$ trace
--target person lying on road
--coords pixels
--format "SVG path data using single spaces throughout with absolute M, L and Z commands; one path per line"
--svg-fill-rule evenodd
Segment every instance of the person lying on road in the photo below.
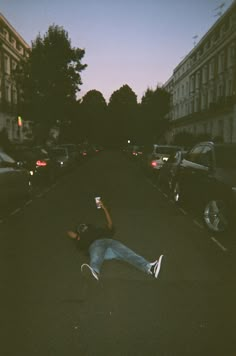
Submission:
M 114 234 L 114 230 L 111 217 L 105 205 L 101 200 L 100 205 L 105 214 L 107 224 L 106 228 L 100 228 L 88 223 L 82 223 L 78 225 L 74 232 L 73 230 L 67 231 L 67 235 L 71 238 L 75 240 L 79 250 L 89 253 L 90 259 L 90 264 L 85 263 L 81 265 L 81 271 L 83 272 L 87 271 L 97 280 L 99 280 L 100 271 L 104 260 L 110 260 L 114 259 L 124 261 L 132 265 L 138 269 L 156 278 L 158 277 L 160 271 L 163 254 L 159 258 L 159 259 L 153 262 L 149 262 L 143 257 L 139 255 L 119 241 L 112 238 Z

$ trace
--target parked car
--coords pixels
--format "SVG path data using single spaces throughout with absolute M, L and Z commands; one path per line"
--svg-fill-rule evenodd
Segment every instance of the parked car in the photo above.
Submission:
M 58 172 L 58 167 L 55 161 L 51 159 L 46 149 L 42 147 L 35 147 L 31 148 L 27 147 L 19 147 L 11 150 L 11 155 L 18 164 L 20 166 L 30 171 L 32 183 L 36 186 L 47 184 L 54 182 L 57 176 Z
M 92 154 L 93 156 L 95 152 L 94 150 L 90 144 L 82 144 L 80 148 L 80 156 L 83 158 L 87 158 L 92 156 Z
M 20 198 L 25 198 L 30 195 L 32 189 L 32 185 L 30 179 L 30 175 L 29 171 L 25 169 L 20 167 L 14 159 L 4 152 L 0 150 L 0 207 L 3 208 L 8 204 Z
M 126 153 L 129 157 L 136 158 L 140 157 L 143 153 L 144 147 L 143 145 L 131 145 L 127 147 Z
M 68 153 L 71 159 L 75 159 L 73 160 L 79 162 L 81 159 L 80 151 L 78 147 L 78 145 L 74 144 L 66 143 L 68 144 L 60 144 L 59 147 L 66 148 L 68 151 Z
M 168 160 L 164 163 L 159 172 L 158 179 L 158 183 L 161 188 L 169 194 L 171 195 L 172 194 L 174 185 L 176 180 L 176 176 L 178 172 L 181 163 L 187 152 L 182 150 L 176 150 L 178 151 L 174 151 L 169 157 Z
M 68 148 L 68 147 L 61 145 L 63 146 L 56 146 L 52 148 L 49 149 L 49 154 L 52 159 L 56 161 L 58 167 L 59 173 L 65 173 L 76 167 L 77 163 L 77 161 L 76 157 L 72 154 Z
M 164 145 L 154 144 L 152 148 L 152 151 L 147 154 L 147 163 L 149 170 L 151 170 L 154 174 L 159 173 L 160 170 L 163 165 L 168 159 L 171 154 L 176 152 L 177 151 L 181 150 L 181 147 L 172 145 Z
M 192 204 L 195 208 L 199 209 L 203 220 L 209 230 L 218 233 L 227 231 L 231 228 L 236 217 L 236 144 L 219 144 L 211 142 L 203 142 L 194 146 L 186 155 L 180 164 L 173 190 L 173 197 L 176 202 Z
M 102 145 L 98 144 L 92 144 L 92 149 L 95 154 L 99 153 L 103 151 L 104 151 L 104 147 Z

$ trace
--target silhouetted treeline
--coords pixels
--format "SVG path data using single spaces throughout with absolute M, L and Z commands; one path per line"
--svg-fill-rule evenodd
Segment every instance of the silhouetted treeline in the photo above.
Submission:
M 67 32 L 61 26 L 51 25 L 44 36 L 39 34 L 32 43 L 32 49 L 28 59 L 20 63 L 15 72 L 15 77 L 18 87 L 18 114 L 25 120 L 34 121 L 34 141 L 38 144 L 47 141 L 52 128 L 58 128 L 60 132 L 59 142 L 77 142 L 86 141 L 104 144 L 117 144 L 122 145 L 126 143 L 128 139 L 132 142 L 142 142 L 159 140 L 168 128 L 168 121 L 165 117 L 169 110 L 170 100 L 169 94 L 162 88 L 148 89 L 139 104 L 137 100 L 137 96 L 131 88 L 126 84 L 112 93 L 108 103 L 104 99 L 103 94 L 95 89 L 88 92 L 78 101 L 77 96 L 82 84 L 81 72 L 86 69 L 87 64 L 82 64 L 82 60 L 85 54 L 85 49 L 73 48 Z

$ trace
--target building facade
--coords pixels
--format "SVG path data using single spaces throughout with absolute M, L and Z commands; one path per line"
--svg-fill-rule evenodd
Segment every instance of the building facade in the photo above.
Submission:
M 18 63 L 22 60 L 26 59 L 29 55 L 30 47 L 11 25 L 4 16 L 0 12 L 0 132 L 4 129 L 6 130 L 9 140 L 15 142 L 13 141 L 21 142 L 30 137 L 32 132 L 31 127 L 31 122 L 22 120 L 22 125 L 18 126 L 17 116 L 21 114 L 18 112 L 19 98 L 19 94 L 16 83 L 14 79 L 14 71 Z
M 195 135 L 207 135 L 213 139 L 217 137 L 222 139 L 225 142 L 236 142 L 236 0 L 208 31 L 193 49 L 178 65 L 174 70 L 171 77 L 163 87 L 171 93 L 172 99 L 172 107 L 169 116 L 171 123 L 171 131 L 169 135 L 169 140 L 178 133 L 183 132 L 188 132 Z

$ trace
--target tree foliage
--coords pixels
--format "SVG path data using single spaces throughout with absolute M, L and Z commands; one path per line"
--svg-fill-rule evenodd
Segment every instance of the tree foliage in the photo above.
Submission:
M 87 92 L 83 97 L 79 106 L 78 112 L 78 116 L 76 120 L 77 126 L 79 130 L 84 138 L 90 141 L 99 143 L 103 143 L 106 135 L 107 106 L 107 104 L 101 92 L 94 89 Z
M 137 96 L 130 87 L 126 84 L 119 89 L 113 92 L 111 96 L 108 104 L 109 120 L 109 125 L 108 125 L 111 135 L 112 140 L 124 143 L 128 138 L 134 134 L 135 120 L 136 122 L 138 107 L 137 100 Z
M 16 74 L 18 84 L 24 95 L 23 99 L 24 105 L 22 109 L 27 118 L 33 120 L 46 127 L 50 126 L 58 120 L 63 121 L 68 120 L 71 112 L 71 107 L 76 103 L 76 94 L 80 89 L 79 87 L 82 83 L 80 73 L 86 68 L 86 64 L 82 64 L 81 61 L 85 53 L 83 49 L 72 47 L 68 34 L 62 27 L 55 25 L 51 25 L 43 37 L 39 34 L 32 43 L 32 50 L 27 61 L 21 65 Z
M 155 90 L 148 88 L 142 98 L 141 103 L 141 119 L 143 123 L 143 127 L 144 133 L 147 139 L 154 141 L 160 140 L 166 130 L 168 129 L 169 123 L 165 116 L 169 112 L 170 108 L 170 95 L 164 88 L 157 86 Z

